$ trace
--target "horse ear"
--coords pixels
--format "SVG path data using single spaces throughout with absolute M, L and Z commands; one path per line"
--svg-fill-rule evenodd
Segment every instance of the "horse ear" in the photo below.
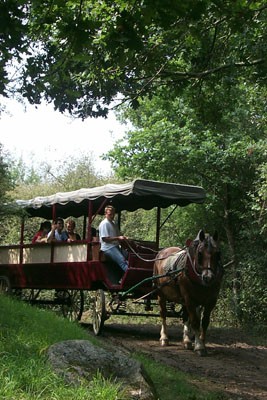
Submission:
M 203 230 L 200 230 L 199 234 L 198 237 L 199 235 L 199 240 L 202 241 L 204 241 L 205 238 L 205 234 Z
M 218 232 L 216 229 L 213 235 L 213 238 L 215 242 L 217 242 L 219 235 L 218 236 Z

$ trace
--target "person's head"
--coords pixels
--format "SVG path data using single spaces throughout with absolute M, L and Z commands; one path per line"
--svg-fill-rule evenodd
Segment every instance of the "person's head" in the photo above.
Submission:
M 42 230 L 47 233 L 51 230 L 51 222 L 49 221 L 44 221 L 42 224 Z
M 49 221 L 44 221 L 42 222 L 41 222 L 40 226 L 39 231 L 45 231 L 49 232 L 51 229 L 51 222 Z
M 64 226 L 64 220 L 62 218 L 58 217 L 57 219 L 56 217 L 55 223 L 57 227 L 56 228 L 58 232 L 61 232 L 63 230 Z
M 73 232 L 75 229 L 75 225 L 76 227 L 75 221 L 71 219 L 69 219 L 66 223 L 66 228 L 68 232 Z
M 106 218 L 113 220 L 115 215 L 116 210 L 115 209 L 112 205 L 109 205 L 105 207 L 105 214 Z

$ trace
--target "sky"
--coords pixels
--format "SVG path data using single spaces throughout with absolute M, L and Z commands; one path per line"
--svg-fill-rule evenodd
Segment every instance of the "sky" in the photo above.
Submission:
M 53 106 L 44 104 L 36 108 L 30 105 L 26 108 L 14 100 L 5 100 L 6 112 L 0 114 L 0 142 L 3 146 L 3 149 L 9 152 L 17 158 L 21 158 L 29 166 L 47 161 L 52 166 L 61 159 L 68 159 L 69 156 L 79 156 L 91 154 L 95 163 L 95 171 L 105 174 L 109 172 L 111 167 L 109 162 L 101 160 L 100 156 L 105 153 L 113 147 L 114 142 L 123 137 L 126 127 L 117 121 L 113 113 L 106 119 L 100 118 L 89 118 L 84 121 L 71 119 L 71 118 L 53 110 Z

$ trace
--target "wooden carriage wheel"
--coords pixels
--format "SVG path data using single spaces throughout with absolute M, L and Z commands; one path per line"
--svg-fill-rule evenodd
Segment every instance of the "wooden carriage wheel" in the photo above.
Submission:
M 11 287 L 10 282 L 8 278 L 9 277 L 4 276 L 0 276 L 0 294 L 7 294 L 7 295 L 11 294 Z
M 94 300 L 93 305 L 93 322 L 92 320 L 93 326 L 93 330 L 95 335 L 99 335 L 103 328 L 106 317 L 105 296 L 103 289 L 100 289 L 96 291 Z
M 83 290 L 63 290 L 60 294 L 62 293 L 63 298 L 62 296 L 63 303 L 61 307 L 63 316 L 67 318 L 71 321 L 80 321 L 84 308 L 84 294 Z

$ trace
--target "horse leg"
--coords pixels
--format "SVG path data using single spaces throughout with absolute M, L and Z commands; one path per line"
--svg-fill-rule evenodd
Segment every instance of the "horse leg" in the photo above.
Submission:
M 189 319 L 188 320 L 184 322 L 183 337 L 183 344 L 185 349 L 188 350 L 192 350 L 193 348 L 191 338 L 191 334 L 192 330 L 191 329 L 191 325 Z
M 182 310 L 183 328 L 183 342 L 184 348 L 188 350 L 192 350 L 192 344 L 191 337 L 192 333 L 191 326 L 188 314 L 186 309 L 183 305 Z
M 201 336 L 200 327 L 200 311 L 201 309 L 192 305 L 191 305 L 187 307 L 189 314 L 189 319 L 191 323 L 191 326 L 194 332 L 195 338 L 195 340 L 194 351 L 201 356 L 205 356 L 206 355 L 206 351 L 205 344 Z
M 212 311 L 215 306 L 215 303 L 213 306 L 213 304 L 206 307 L 204 309 L 203 316 L 201 322 L 201 330 L 200 337 L 204 344 L 205 346 L 206 338 L 206 334 L 210 321 L 210 316 Z
M 167 325 L 166 321 L 167 315 L 166 300 L 161 298 L 159 298 L 160 314 L 162 322 L 160 334 L 160 342 L 162 346 L 166 346 L 169 344 L 169 340 L 167 334 Z

